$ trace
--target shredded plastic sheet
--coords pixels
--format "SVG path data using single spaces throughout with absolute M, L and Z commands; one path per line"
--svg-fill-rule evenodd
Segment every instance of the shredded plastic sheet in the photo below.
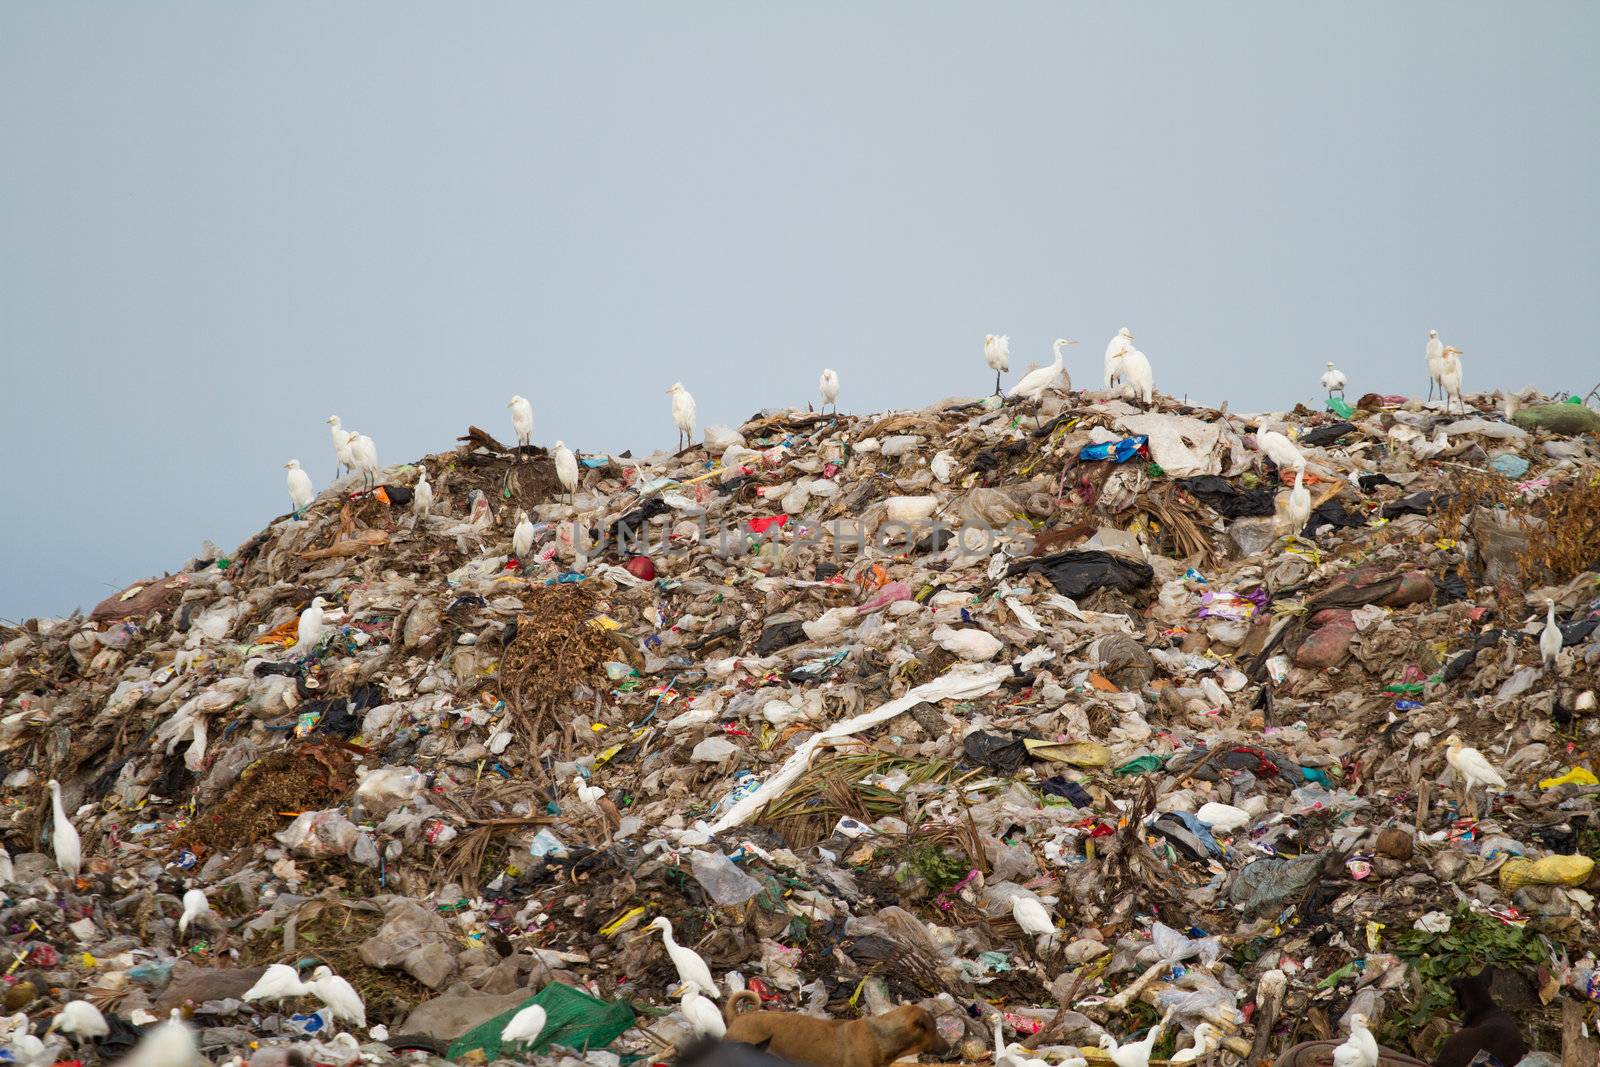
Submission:
M 757 791 L 738 802 L 711 827 L 715 833 L 746 823 L 768 803 L 784 793 L 804 772 L 814 754 L 826 743 L 854 735 L 902 714 L 918 703 L 971 699 L 994 691 L 1012 674 L 1011 666 L 985 666 L 955 667 L 943 676 L 910 690 L 903 696 L 813 735 L 800 745 L 784 764 L 765 781 Z

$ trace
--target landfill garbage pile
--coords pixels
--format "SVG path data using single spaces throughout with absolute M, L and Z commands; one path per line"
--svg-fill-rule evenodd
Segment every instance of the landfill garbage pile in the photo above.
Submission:
M 116 1062 L 156 1024 L 186 1026 L 207 1059 L 267 1065 L 420 1059 L 610 1064 L 663 1061 L 718 1027 L 716 1005 L 734 990 L 770 1010 L 846 1021 L 917 1004 L 934 1020 L 921 1059 L 1042 1061 L 1263 1063 L 1306 1041 L 1332 1048 L 1365 1021 L 1387 1051 L 1428 1061 L 1461 1026 L 1455 981 L 1477 977 L 1532 1051 L 1588 1055 L 1600 988 L 1598 924 L 1600 450 L 1586 409 L 1527 395 L 1509 422 L 1499 395 L 1465 398 L 1466 414 L 1396 396 L 1258 416 L 1094 392 L 1052 392 L 1021 408 L 993 397 L 870 416 L 769 411 L 670 455 L 579 453 L 579 485 L 565 493 L 548 452 L 472 429 L 454 450 L 337 483 L 229 553 L 211 544 L 178 572 L 134 584 L 88 613 L 0 630 L 5 1056 L 16 1062 Z M 432 509 L 413 506 L 425 467 Z M 72 1025 L 92 1004 L 105 1027 Z

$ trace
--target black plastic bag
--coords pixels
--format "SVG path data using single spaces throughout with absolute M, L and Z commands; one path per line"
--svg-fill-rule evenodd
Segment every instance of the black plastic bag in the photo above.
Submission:
M 763 630 L 756 643 L 756 654 L 763 656 L 768 655 L 795 644 L 807 640 L 801 621 L 796 620 L 769 626 Z
M 1224 517 L 1231 518 L 1270 516 L 1274 514 L 1274 503 L 1272 491 L 1263 488 L 1248 492 L 1244 492 L 1220 476 L 1209 475 L 1180 479 L 1176 482 L 1180 488 L 1193 495 Z
M 1038 573 L 1047 578 L 1060 594 L 1077 599 L 1102 589 L 1108 588 L 1127 593 L 1147 586 L 1153 581 L 1155 571 L 1147 564 L 1098 550 L 1073 550 L 1013 564 L 1007 571 L 1007 577 L 1022 573 Z
M 986 767 L 1009 774 L 1015 773 L 1027 759 L 1027 749 L 1023 738 L 987 733 L 980 730 L 967 735 L 963 743 L 964 753 L 969 760 Z
M 1300 435 L 1299 443 L 1310 446 L 1320 446 L 1333 442 L 1346 435 L 1356 430 L 1355 425 L 1347 422 L 1338 422 L 1327 426 L 1317 428 Z

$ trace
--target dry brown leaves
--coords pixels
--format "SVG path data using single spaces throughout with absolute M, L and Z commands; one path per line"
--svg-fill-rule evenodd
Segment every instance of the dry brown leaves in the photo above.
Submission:
M 194 817 L 187 838 L 211 848 L 231 849 L 244 842 L 261 841 L 289 824 L 285 814 L 325 808 L 344 798 L 356 786 L 352 759 L 346 751 L 332 743 L 315 741 L 293 748 L 274 752 L 253 765 L 217 803 Z
M 1440 528 L 1447 537 L 1457 536 L 1476 508 L 1497 509 L 1520 527 L 1529 544 L 1517 561 L 1525 581 L 1568 581 L 1587 570 L 1600 555 L 1600 482 L 1594 476 L 1553 484 L 1544 494 L 1529 500 L 1512 480 L 1488 471 L 1458 471 L 1436 512 Z

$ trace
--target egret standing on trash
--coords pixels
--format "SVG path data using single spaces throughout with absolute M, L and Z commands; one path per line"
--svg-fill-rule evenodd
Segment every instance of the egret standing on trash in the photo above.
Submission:
M 1305 457 L 1287 436 L 1277 431 L 1262 427 L 1257 429 L 1256 437 L 1259 450 L 1279 468 L 1303 468 L 1306 462 Z
M 1059 338 L 1053 342 L 1054 359 L 1052 364 L 1031 371 L 1009 389 L 1006 396 L 1015 400 L 1030 400 L 1034 402 L 1036 418 L 1044 394 L 1061 379 L 1063 372 L 1063 348 L 1078 343 L 1073 340 Z
M 1446 396 L 1446 412 L 1450 410 L 1452 405 L 1459 406 L 1461 412 L 1465 413 L 1464 402 L 1461 397 L 1462 378 L 1461 351 L 1453 346 L 1445 346 L 1440 377 L 1440 385 Z
M 343 430 L 339 415 L 330 415 L 326 421 L 330 428 L 330 433 L 335 451 L 338 467 L 344 471 L 353 472 L 355 468 L 355 462 L 351 450 L 351 440 L 355 436 L 353 432 Z
M 433 500 L 433 490 L 431 485 L 428 481 L 426 468 L 422 467 L 418 479 L 413 489 L 412 511 L 414 515 L 420 518 L 428 516 L 431 512 Z
M 82 866 L 81 840 L 77 831 L 67 816 L 62 803 L 60 785 L 54 778 L 47 783 L 51 794 L 53 819 L 52 834 L 52 843 L 57 866 L 73 879 L 77 878 Z
M 511 411 L 514 430 L 520 447 L 524 448 L 530 445 L 533 429 L 533 414 L 530 403 L 524 398 L 519 395 L 513 395 L 507 405 Z
M 315 498 L 315 491 L 308 474 L 301 467 L 297 459 L 292 459 L 283 465 L 288 472 L 286 480 L 288 492 L 293 508 L 293 515 L 297 520 L 301 518 L 306 510 Z
M 571 501 L 578 483 L 578 468 L 575 454 L 558 439 L 551 450 L 555 470 L 559 481 Z
M 60 1032 L 77 1039 L 92 1040 L 109 1036 L 109 1026 L 102 1012 L 94 1005 L 85 999 L 69 1001 L 52 1019 L 45 1033 Z
M 1153 370 L 1146 356 L 1138 349 L 1131 346 L 1121 356 L 1118 365 L 1118 371 L 1125 389 L 1131 389 L 1133 394 L 1143 405 L 1148 406 L 1153 402 L 1154 391 Z
M 1555 668 L 1564 640 L 1562 632 L 1556 621 L 1556 615 L 1553 599 L 1547 599 L 1547 621 L 1540 634 L 1539 644 L 1542 665 L 1547 671 Z
M 839 377 L 833 369 L 823 369 L 819 381 L 819 391 L 823 408 L 833 405 L 835 415 L 837 411 L 837 400 L 839 392 Z
M 708 997 L 715 998 L 720 995 L 709 967 L 702 957 L 689 948 L 679 945 L 674 939 L 672 922 L 663 915 L 655 919 L 646 927 L 646 931 L 659 930 L 668 953 L 678 973 L 681 982 L 697 988 Z
M 301 612 L 297 626 L 297 637 L 294 649 L 296 654 L 304 655 L 315 649 L 321 642 L 326 633 L 325 616 L 326 601 L 321 596 L 315 596 L 309 606 Z
M 1120 376 L 1120 363 L 1123 354 L 1132 347 L 1133 336 L 1128 327 L 1122 327 L 1108 344 L 1104 358 L 1104 388 L 1109 389 Z
M 517 520 L 512 539 L 513 554 L 519 562 L 525 563 L 531 551 L 535 532 L 534 527 L 525 512 L 519 509 L 517 513 Z
M 1308 522 L 1312 511 L 1310 495 L 1303 483 L 1305 467 L 1302 465 L 1296 468 L 1294 485 L 1288 497 L 1287 515 L 1291 533 L 1296 537 L 1300 536 Z
M 544 1030 L 547 1020 L 546 1008 L 534 1003 L 517 1012 L 501 1031 L 500 1040 L 504 1043 L 533 1043 Z
M 1001 374 L 1009 370 L 1009 336 L 988 334 L 984 338 L 983 349 L 986 363 L 996 374 L 994 395 L 1001 395 Z
M 337 975 L 327 966 L 319 966 L 313 972 L 312 979 L 306 983 L 306 990 L 329 1008 L 335 1019 L 343 1019 L 363 1028 L 366 1024 L 366 1015 L 364 1003 L 352 985 L 345 979 Z
M 1338 392 L 1342 399 L 1344 395 L 1346 384 L 1346 376 L 1341 372 L 1337 370 L 1333 361 L 1327 361 L 1325 371 L 1319 380 L 1330 400 L 1334 392 Z
M 1379 1049 L 1375 1038 L 1368 1029 L 1366 1016 L 1358 1012 L 1350 1016 L 1349 1035 L 1346 1041 L 1334 1049 L 1333 1060 L 1334 1067 L 1377 1067 L 1379 1060 Z
M 1012 908 L 1013 918 L 1024 931 L 1037 940 L 1041 948 L 1047 949 L 1057 933 L 1048 909 L 1035 897 L 1019 894 L 1012 898 Z
M 1501 775 L 1478 749 L 1464 746 L 1457 735 L 1450 735 L 1446 740 L 1446 754 L 1447 762 L 1463 780 L 1469 803 L 1475 809 L 1475 803 L 1472 799 L 1472 790 L 1479 785 L 1495 791 L 1504 791 L 1508 785 Z
M 1438 330 L 1430 329 L 1428 333 L 1428 340 L 1425 347 L 1425 359 L 1430 379 L 1429 400 L 1433 397 L 1434 389 L 1440 385 L 1442 373 L 1444 368 L 1444 346 L 1438 335 Z
M 293 967 L 282 963 L 269 964 L 262 975 L 242 997 L 245 1002 L 261 1000 L 279 1001 L 305 995 L 307 988 Z
M 369 489 L 374 485 L 381 470 L 374 443 L 371 437 L 363 434 L 356 434 L 351 441 L 350 449 L 356 468 L 362 472 L 364 485 Z
M 680 382 L 676 382 L 666 391 L 671 398 L 671 408 L 674 422 L 679 434 L 679 451 L 692 444 L 697 411 L 694 399 Z
M 208 913 L 210 909 L 209 901 L 203 889 L 196 887 L 188 890 L 183 896 L 183 910 L 178 923 L 178 930 L 180 935 L 184 934 L 190 925 Z

